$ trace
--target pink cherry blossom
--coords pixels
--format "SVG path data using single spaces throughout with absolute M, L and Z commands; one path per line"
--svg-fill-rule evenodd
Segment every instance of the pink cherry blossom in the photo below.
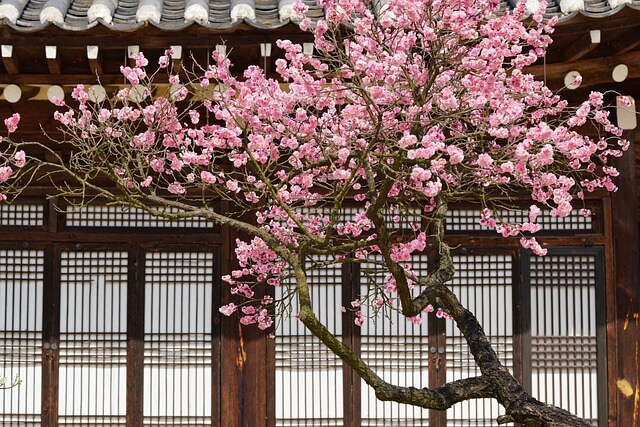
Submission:
M 24 151 L 23 150 L 19 150 L 14 154 L 13 159 L 14 164 L 19 168 L 24 167 L 26 163 L 26 156 Z
M 187 190 L 179 183 L 177 182 L 172 182 L 167 188 L 167 189 L 170 193 L 180 195 L 186 193 Z
M 6 182 L 13 175 L 13 171 L 11 167 L 9 166 L 4 166 L 0 167 L 0 183 Z
M 415 316 L 413 317 L 409 317 L 407 318 L 412 324 L 417 325 L 421 325 L 423 320 L 422 319 L 420 316 Z
M 361 312 L 360 310 L 355 312 L 355 317 L 354 321 L 355 325 L 361 327 L 364 325 L 365 321 L 362 311 Z
M 144 52 L 139 52 L 134 56 L 136 68 L 137 67 L 144 67 L 148 65 L 148 61 L 145 57 L 143 53 Z
M 226 187 L 231 191 L 236 192 L 240 191 L 239 190 L 238 182 L 234 180 L 228 180 L 226 183 Z
M 167 68 L 170 62 L 170 57 L 166 55 L 163 55 L 159 57 L 158 64 L 160 68 Z
M 4 120 L 5 127 L 6 127 L 9 133 L 12 133 L 16 131 L 21 118 L 19 113 L 14 113 L 12 116 Z
M 212 184 L 216 183 L 216 179 L 214 175 L 211 173 L 207 171 L 201 171 L 200 176 L 200 177 L 204 183 Z
M 436 310 L 436 314 L 435 314 L 437 318 L 442 318 L 450 320 L 454 319 L 451 316 L 451 315 L 441 308 L 439 308 Z
M 71 97 L 82 104 L 84 104 L 88 101 L 89 97 L 82 84 L 79 84 L 73 89 Z
M 237 311 L 238 307 L 234 303 L 231 303 L 224 305 L 219 308 L 219 311 L 226 316 L 231 316 L 233 313 Z

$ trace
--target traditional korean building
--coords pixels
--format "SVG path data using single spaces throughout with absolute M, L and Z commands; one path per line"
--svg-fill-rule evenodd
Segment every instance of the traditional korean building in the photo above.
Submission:
M 200 221 L 163 221 L 141 212 L 97 205 L 78 212 L 48 194 L 46 186 L 33 186 L 15 204 L 0 206 L 0 374 L 21 374 L 23 385 L 0 393 L 0 424 L 4 426 L 168 426 L 493 426 L 500 409 L 490 401 L 464 402 L 444 413 L 379 402 L 359 380 L 293 320 L 279 325 L 276 340 L 220 315 L 217 308 L 228 299 L 219 277 L 232 269 L 234 232 Z M 637 156 L 632 151 L 620 160 L 619 192 L 590 199 L 591 217 L 576 215 L 549 223 L 541 239 L 549 249 L 548 257 L 534 258 L 511 242 L 481 231 L 474 207 L 456 206 L 446 224 L 456 250 L 457 275 L 452 287 L 482 322 L 502 359 L 535 396 L 579 414 L 599 426 L 640 426 L 640 394 L 638 325 L 640 309 Z M 75 84 L 95 85 L 97 77 L 105 89 L 93 92 L 98 100 L 111 95 L 125 83 L 118 69 L 141 51 L 153 62 L 171 45 L 175 63 L 190 71 L 195 63 L 206 64 L 212 50 L 225 48 L 238 71 L 253 63 L 274 74 L 273 62 L 281 55 L 274 41 L 289 38 L 312 50 L 311 39 L 291 21 L 293 0 L 4 0 L 0 1 L 0 118 L 19 112 L 23 118 L 18 136 L 24 139 L 56 138 L 53 97 L 68 97 Z M 547 12 L 561 17 L 546 59 L 530 70 L 556 90 L 582 74 L 582 86 L 562 93 L 572 102 L 581 102 L 591 90 L 610 91 L 640 99 L 640 0 L 551 0 Z M 365 275 L 376 275 L 372 266 L 355 269 L 328 269 L 314 278 L 313 292 L 317 303 L 326 307 L 322 319 L 391 381 L 426 387 L 475 374 L 475 366 L 458 331 L 448 321 L 429 317 L 420 326 L 389 319 L 357 329 L 339 307 L 354 299 Z M 640 142 L 635 111 L 620 107 L 612 109 L 637 151 Z M 323 13 L 309 0 L 310 14 L 319 17 Z

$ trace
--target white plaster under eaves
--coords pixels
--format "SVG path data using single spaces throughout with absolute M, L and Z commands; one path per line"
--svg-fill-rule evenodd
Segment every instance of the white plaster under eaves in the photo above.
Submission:
M 88 21 L 93 22 L 101 18 L 105 23 L 111 24 L 113 17 L 112 12 L 107 5 L 99 3 L 94 3 L 89 9 L 87 13 Z
M 284 21 L 288 19 L 303 19 L 295 10 L 294 5 L 294 0 L 280 0 L 278 12 L 280 21 Z
M 525 5 L 526 9 L 526 13 L 530 15 L 534 14 L 539 9 L 540 5 L 540 0 L 526 0 Z
M 149 4 L 144 4 L 146 5 L 141 5 L 138 9 L 136 13 L 136 18 L 137 22 L 146 22 L 148 21 L 157 24 L 161 21 L 161 13 L 160 9 L 153 5 Z
M 20 15 L 20 11 L 12 4 L 0 4 L 0 19 L 4 18 L 11 22 L 15 24 Z
M 185 8 L 184 17 L 185 21 L 194 21 L 200 24 L 204 24 L 208 22 L 209 16 L 208 10 L 200 4 L 192 4 Z
M 51 6 L 42 9 L 39 18 L 41 23 L 49 22 L 52 23 L 64 23 L 64 17 L 62 13 L 58 8 Z
M 612 9 L 625 4 L 631 4 L 632 2 L 632 0 L 608 0 L 608 3 L 609 5 Z
M 560 2 L 560 6 L 562 13 L 567 14 L 571 13 L 572 12 L 580 11 L 585 9 L 584 1 L 582 0 L 561 0 Z
M 255 20 L 255 10 L 250 6 L 246 4 L 238 4 L 233 7 L 230 12 L 230 17 L 232 22 L 236 22 L 243 19 Z

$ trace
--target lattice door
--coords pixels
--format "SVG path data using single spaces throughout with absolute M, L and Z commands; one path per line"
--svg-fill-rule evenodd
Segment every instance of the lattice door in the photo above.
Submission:
M 296 298 L 289 301 L 289 316 L 283 319 L 278 326 L 275 340 L 276 350 L 276 427 L 290 426 L 344 426 L 343 397 L 343 377 L 342 362 L 332 353 L 295 318 L 299 310 Z M 320 267 L 309 271 L 309 281 L 312 304 L 321 321 L 338 337 L 342 336 L 342 314 L 340 310 L 342 295 L 342 271 L 339 264 Z M 276 299 L 282 299 L 287 291 L 287 286 L 276 287 Z M 327 259 L 317 259 L 320 264 Z
M 478 319 L 503 364 L 512 371 L 514 362 L 513 315 L 513 257 L 509 255 L 460 255 L 453 257 L 457 272 L 449 286 L 459 299 Z M 453 321 L 445 320 L 446 338 L 446 381 L 452 381 L 480 375 L 479 370 L 464 338 Z M 455 427 L 470 426 L 496 426 L 496 417 L 504 413 L 504 409 L 491 399 L 477 399 L 456 404 L 447 411 L 447 426 Z
M 119 251 L 70 251 L 61 253 L 59 369 L 58 413 L 60 425 L 75 426 L 125 426 L 126 406 L 127 307 L 128 252 Z
M 17 374 L 23 379 L 23 384 L 10 390 L 0 391 L 0 426 L 41 426 L 43 322 L 44 266 L 44 252 L 39 250 L 20 250 L 2 249 L 0 253 L 0 306 L 2 310 L 0 314 L 0 376 L 6 377 L 8 384 L 14 380 Z
M 419 388 L 429 386 L 429 363 L 431 354 L 427 315 L 423 314 L 415 323 L 409 321 L 397 311 L 388 310 L 375 313 L 367 306 L 363 311 L 364 317 L 370 319 L 361 327 L 361 354 L 364 360 L 385 380 L 393 384 Z M 361 410 L 362 426 L 380 427 L 387 426 L 397 426 L 416 427 L 429 425 L 429 411 L 413 406 L 391 402 L 382 402 L 377 399 L 373 390 L 363 380 Z M 380 270 L 372 263 L 366 263 L 360 267 L 360 295 L 368 295 L 376 287 L 381 288 L 385 282 L 385 272 Z M 428 270 L 427 257 L 423 255 L 413 256 L 411 264 L 412 269 L 419 274 L 425 274 Z
M 605 306 L 603 252 L 600 248 L 553 250 L 545 257 L 524 257 L 525 290 L 530 298 L 530 307 L 524 307 L 529 314 L 526 319 L 525 330 L 530 340 L 530 346 L 525 353 L 523 364 L 526 368 L 527 384 L 534 396 L 546 402 L 566 409 L 586 419 L 594 425 L 606 426 L 606 397 Z
M 144 385 L 144 425 L 165 426 L 212 425 L 211 395 L 212 391 L 212 334 L 214 253 L 161 251 L 145 253 Z

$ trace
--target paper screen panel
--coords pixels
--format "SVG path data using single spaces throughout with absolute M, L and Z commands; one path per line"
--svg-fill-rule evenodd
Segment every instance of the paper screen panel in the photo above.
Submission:
M 115 228 L 117 227 L 124 228 L 213 228 L 213 223 L 197 217 L 178 219 L 166 219 L 162 217 L 152 215 L 140 209 L 134 208 L 124 208 L 117 206 L 93 205 L 89 205 L 80 209 L 69 207 L 65 213 L 65 227 Z M 167 208 L 163 210 L 170 214 L 174 214 L 182 212 L 174 208 Z
M 513 274 L 512 257 L 507 255 L 460 255 L 454 257 L 456 273 L 449 285 L 462 304 L 470 310 L 478 319 L 503 364 L 511 371 L 513 366 L 513 291 L 512 280 Z M 480 371 L 476 364 L 465 340 L 453 321 L 446 319 L 446 351 L 447 365 L 446 378 L 447 382 L 480 375 Z M 497 426 L 496 418 L 504 413 L 504 409 L 491 399 L 475 399 L 456 404 L 447 411 L 447 426 L 455 427 Z
M 71 426 L 118 426 L 125 425 L 126 408 L 127 286 L 128 253 L 124 252 L 94 251 L 76 251 L 61 253 L 61 282 L 59 372 L 59 424 Z
M 550 210 L 543 210 L 543 214 L 538 217 L 537 221 L 542 227 L 542 231 L 578 231 L 583 232 L 593 230 L 594 227 L 592 215 L 584 216 L 577 210 L 572 211 L 567 217 L 553 217 L 549 215 Z M 447 212 L 446 219 L 446 229 L 450 232 L 486 232 L 491 230 L 481 225 L 479 221 L 481 216 L 481 211 L 476 209 L 452 209 Z M 517 223 L 528 222 L 529 214 L 527 210 L 501 210 L 496 212 L 494 217 L 499 218 L 503 221 L 509 223 Z
M 42 227 L 44 224 L 44 204 L 28 203 L 14 203 L 10 204 L 2 203 L 0 206 L 0 226 L 15 227 L 13 226 L 24 227 Z
M 430 358 L 427 315 L 421 315 L 421 324 L 414 324 L 396 310 L 379 311 L 375 313 L 369 306 L 363 306 L 363 314 L 367 319 L 361 328 L 361 351 L 363 359 L 385 380 L 393 384 L 402 386 L 425 387 L 429 385 L 428 371 Z M 361 414 L 363 426 L 404 426 L 408 427 L 427 426 L 429 421 L 429 411 L 418 407 L 392 402 L 378 401 L 372 388 L 362 381 L 362 391 Z M 374 287 L 383 287 L 387 270 L 374 263 L 364 263 L 360 268 L 361 295 L 368 295 Z M 411 261 L 411 268 L 418 274 L 428 273 L 427 257 L 423 255 L 415 255 Z
M 531 324 L 531 380 L 533 396 L 545 402 L 561 407 L 587 420 L 594 425 L 598 425 L 598 386 L 606 386 L 598 382 L 598 368 L 596 309 L 596 290 L 597 280 L 595 255 L 561 254 L 550 254 L 544 257 L 531 257 L 530 262 Z
M 214 254 L 205 252 L 150 252 L 145 255 L 145 331 L 144 354 L 144 425 L 167 426 L 212 425 L 211 395 L 212 391 L 212 336 L 213 290 L 214 264 Z
M 289 315 L 283 316 L 277 328 L 275 341 L 276 351 L 276 426 L 343 426 L 343 379 L 342 362 L 315 337 L 295 318 L 300 308 L 296 297 L 290 301 Z M 342 274 L 340 264 L 322 266 L 308 271 L 308 278 L 313 307 L 319 319 L 333 333 L 341 339 Z M 281 300 L 288 287 L 284 284 L 276 288 L 276 298 Z M 319 263 L 327 259 L 317 259 Z
M 22 384 L 9 390 L 0 391 L 0 426 L 21 426 L 28 427 L 41 425 L 42 346 L 44 270 L 44 255 L 42 251 L 32 250 L 4 250 L 0 251 L 0 305 L 4 311 L 0 314 L 0 375 L 11 381 L 19 374 L 22 379 Z

